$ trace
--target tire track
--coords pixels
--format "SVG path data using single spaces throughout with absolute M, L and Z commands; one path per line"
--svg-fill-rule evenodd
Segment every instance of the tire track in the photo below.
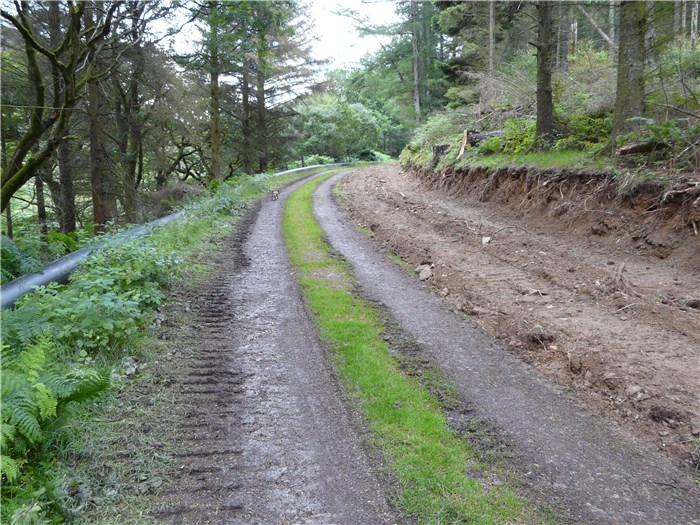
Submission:
M 334 177 L 320 186 L 315 197 L 316 216 L 334 248 L 353 264 L 355 275 L 367 295 L 387 307 L 391 313 L 418 342 L 426 354 L 445 371 L 460 394 L 480 419 L 490 422 L 498 433 L 516 454 L 523 479 L 537 492 L 542 491 L 546 499 L 559 503 L 576 522 L 591 524 L 668 525 L 700 523 L 697 488 L 687 482 L 671 462 L 619 429 L 602 424 L 564 392 L 448 309 L 437 297 L 375 250 L 370 240 L 359 233 L 342 214 L 331 197 L 331 189 L 340 177 Z
M 268 200 L 249 216 L 243 228 L 230 241 L 217 274 L 196 300 L 190 359 L 185 364 L 187 372 L 172 390 L 187 405 L 186 416 L 180 427 L 181 445 L 174 458 L 181 464 L 179 480 L 164 493 L 157 517 L 165 523 L 212 524 L 325 524 L 394 523 L 393 515 L 364 448 L 362 437 L 342 400 L 343 394 L 333 378 L 332 367 L 305 310 L 282 241 L 280 223 L 284 199 L 296 184 L 274 201 Z

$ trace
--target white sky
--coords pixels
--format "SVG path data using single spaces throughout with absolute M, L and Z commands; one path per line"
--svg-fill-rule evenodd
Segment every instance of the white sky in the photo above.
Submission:
M 314 20 L 314 33 L 318 39 L 313 44 L 315 58 L 330 60 L 325 68 L 329 70 L 341 68 L 359 67 L 361 59 L 368 53 L 374 53 L 381 47 L 377 37 L 371 36 L 361 37 L 355 27 L 355 21 L 334 13 L 343 9 L 355 10 L 362 18 L 367 18 L 371 25 L 383 25 L 398 21 L 395 14 L 396 0 L 306 0 L 309 6 L 309 11 Z M 176 52 L 183 53 L 192 52 L 191 45 L 198 37 L 195 27 L 191 24 L 186 26 L 175 36 L 162 42 L 165 46 L 172 43 Z M 169 25 L 164 21 L 157 21 L 152 25 L 156 33 L 165 32 Z M 169 22 L 176 27 L 185 20 L 181 14 L 174 21 Z M 384 45 L 391 39 L 382 37 Z
M 342 9 L 351 9 L 368 18 L 371 24 L 377 25 L 386 24 L 396 21 L 395 10 L 395 2 L 391 0 L 309 0 L 311 13 L 315 20 L 315 32 L 319 39 L 314 45 L 316 57 L 322 59 L 331 59 L 328 69 L 343 68 L 350 68 L 354 66 L 359 66 L 360 59 L 370 52 L 376 52 L 381 48 L 377 38 L 371 36 L 361 37 L 355 29 L 353 21 L 348 18 L 333 14 Z

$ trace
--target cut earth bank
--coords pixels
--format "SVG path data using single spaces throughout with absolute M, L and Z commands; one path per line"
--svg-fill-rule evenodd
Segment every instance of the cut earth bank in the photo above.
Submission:
M 695 229 L 700 222 L 700 200 L 696 194 L 674 200 L 643 186 L 627 192 L 626 198 L 612 198 L 615 188 L 611 179 L 598 175 L 521 169 L 415 176 L 392 164 L 361 169 L 340 181 L 339 194 L 352 219 L 387 252 L 398 257 L 454 309 L 469 316 L 478 327 L 500 340 L 502 345 L 575 395 L 604 421 L 612 420 L 673 458 L 686 473 L 697 463 L 700 438 L 699 394 L 700 350 L 700 242 Z

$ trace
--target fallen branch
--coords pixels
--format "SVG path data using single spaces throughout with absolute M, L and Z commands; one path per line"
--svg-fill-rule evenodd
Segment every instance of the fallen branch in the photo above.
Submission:
M 645 142 L 633 143 L 617 148 L 616 155 L 621 156 L 643 153 L 649 153 L 661 149 L 667 148 L 668 144 L 658 141 L 649 141 Z

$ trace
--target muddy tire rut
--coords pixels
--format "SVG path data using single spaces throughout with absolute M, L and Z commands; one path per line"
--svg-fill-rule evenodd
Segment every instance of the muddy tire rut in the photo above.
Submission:
M 367 454 L 359 422 L 344 401 L 344 395 L 333 374 L 332 365 L 308 316 L 285 253 L 280 229 L 283 201 L 294 185 L 275 200 L 267 200 L 249 215 L 237 234 L 227 240 L 213 276 L 191 303 L 194 321 L 185 340 L 178 342 L 183 351 L 177 365 L 184 369 L 171 391 L 181 400 L 184 417 L 179 426 L 180 441 L 173 455 L 179 466 L 179 477 L 158 496 L 156 518 L 165 523 L 218 524 L 325 524 L 394 523 L 394 516 L 385 496 L 386 486 L 379 480 Z

